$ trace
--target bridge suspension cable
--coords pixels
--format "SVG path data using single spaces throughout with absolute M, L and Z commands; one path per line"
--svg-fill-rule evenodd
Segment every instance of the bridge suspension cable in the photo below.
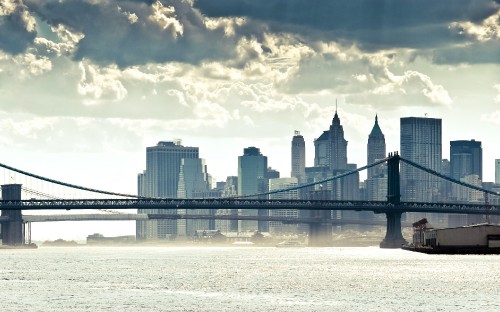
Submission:
M 496 192 L 489 190 L 485 189 L 481 187 L 457 180 L 448 176 L 442 174 L 431 169 L 422 166 L 414 162 L 400 157 L 400 160 L 416 168 L 433 175 L 453 183 L 479 191 L 486 193 L 484 194 L 489 194 L 497 196 L 500 196 L 500 194 Z
M 37 179 L 47 182 L 67 187 L 80 190 L 85 191 L 107 195 L 134 198 L 143 198 L 143 197 L 136 195 L 120 193 L 100 190 L 86 187 L 68 183 L 48 178 L 38 175 L 21 170 L 4 164 L 0 162 L 0 167 L 31 177 Z
M 366 165 L 362 167 L 328 178 L 318 181 L 300 185 L 293 187 L 287 188 L 266 192 L 254 194 L 229 197 L 227 198 L 231 199 L 239 199 L 253 197 L 264 196 L 279 193 L 291 191 L 300 189 L 313 186 L 342 178 L 356 173 L 364 170 L 381 164 L 386 162 L 392 156 L 377 161 L 371 164 Z

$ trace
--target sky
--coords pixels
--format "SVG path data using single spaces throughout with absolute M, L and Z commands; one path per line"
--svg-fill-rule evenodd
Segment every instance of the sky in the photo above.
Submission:
M 449 158 L 449 140 L 480 140 L 483 147 L 483 175 L 485 181 L 494 181 L 494 158 L 500 158 L 500 1 L 472 0 L 357 0 L 343 1 L 321 0 L 231 0 L 138 1 L 96 0 L 67 1 L 53 0 L 0 0 L 0 162 L 41 175 L 71 183 L 118 192 L 136 193 L 136 174 L 145 169 L 145 148 L 163 140 L 181 139 L 184 146 L 198 146 L 211 174 L 218 182 L 237 173 L 237 158 L 247 146 L 257 146 L 268 159 L 268 163 L 285 177 L 290 176 L 290 143 L 295 130 L 299 130 L 306 140 L 306 166 L 312 166 L 314 159 L 313 140 L 330 127 L 337 101 L 338 112 L 348 145 L 348 162 L 366 165 L 366 144 L 376 113 L 389 151 L 399 151 L 399 118 L 412 116 L 443 119 L 443 158 Z M 95 230 L 110 234 L 109 225 L 98 225 Z M 129 223 L 121 232 L 134 231 Z M 51 233 L 44 228 L 37 233 Z M 89 227 L 81 233 L 91 234 Z

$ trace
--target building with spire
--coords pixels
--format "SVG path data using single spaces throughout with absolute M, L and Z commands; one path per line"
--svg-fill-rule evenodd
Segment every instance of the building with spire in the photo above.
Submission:
M 330 167 L 332 170 L 336 170 L 340 169 L 343 170 L 347 169 L 347 142 L 344 137 L 343 127 L 340 123 L 340 120 L 337 113 L 337 108 L 329 130 L 330 134 L 329 136 L 330 146 Z
M 347 169 L 347 142 L 344 137 L 343 127 L 340 123 L 340 119 L 337 112 L 337 107 L 329 129 L 330 130 L 325 131 L 314 141 L 315 149 L 315 156 L 314 167 L 328 167 L 333 170 L 343 170 Z
M 385 137 L 378 123 L 378 117 L 376 114 L 375 118 L 375 122 L 371 132 L 368 137 L 367 150 L 367 164 L 371 164 L 378 160 L 386 158 L 386 148 Z M 369 179 L 375 176 L 379 176 L 382 172 L 383 167 L 373 167 L 368 169 L 367 174 L 368 179 Z
M 366 200 L 373 201 L 385 201 L 387 197 L 387 167 L 384 163 L 374 167 L 368 168 L 367 173 L 367 178 L 364 183 L 365 195 Z M 367 150 L 367 164 L 371 164 L 386 157 L 386 150 L 385 137 L 378 123 L 378 114 L 375 117 L 375 122 L 371 131 L 368 137 Z M 360 218 L 364 220 L 375 220 L 380 219 L 381 215 L 377 216 L 372 212 L 360 212 Z M 361 228 L 368 230 L 374 228 L 370 226 L 365 226 Z
M 349 164 L 347 160 L 347 141 L 344 137 L 344 131 L 339 118 L 338 111 L 336 106 L 335 113 L 330 126 L 328 130 L 323 132 L 314 142 L 315 148 L 315 167 L 306 168 L 307 183 L 313 182 L 331 177 L 348 172 L 357 168 L 357 164 Z M 359 173 L 355 173 L 341 179 L 324 183 L 325 184 L 317 185 L 313 189 L 309 190 L 309 194 L 308 198 L 315 199 L 348 200 L 359 200 Z M 356 219 L 360 216 L 358 212 L 350 212 L 332 211 L 332 219 Z

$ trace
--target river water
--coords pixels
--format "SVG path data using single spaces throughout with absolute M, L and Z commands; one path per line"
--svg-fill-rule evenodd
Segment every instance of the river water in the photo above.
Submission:
M 400 250 L 385 250 L 373 247 L 347 248 L 195 247 L 42 247 L 35 250 L 0 250 L 0 311 L 404 311 L 500 311 L 500 255 L 426 255 Z

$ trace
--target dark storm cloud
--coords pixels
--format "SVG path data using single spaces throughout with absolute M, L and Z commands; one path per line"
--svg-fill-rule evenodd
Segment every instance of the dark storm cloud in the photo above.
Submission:
M 395 47 L 430 48 L 462 40 L 462 38 L 450 31 L 448 27 L 450 22 L 467 21 L 478 23 L 495 13 L 500 8 L 494 1 L 480 0 L 444 0 L 440 1 L 430 0 L 355 0 L 345 1 L 323 0 L 312 1 L 304 0 L 283 0 L 279 1 L 259 0 L 197 0 L 194 6 L 199 9 L 201 13 L 211 17 L 224 17 L 235 16 L 246 17 L 268 23 L 271 30 L 278 32 L 292 32 L 317 39 L 340 41 L 356 41 L 360 47 L 366 50 L 386 49 Z
M 28 0 L 27 4 L 32 12 L 50 25 L 64 25 L 75 31 L 83 34 L 84 38 L 78 43 L 74 58 L 78 60 L 88 58 L 99 64 L 110 64 L 115 63 L 121 67 L 144 64 L 151 62 L 161 62 L 176 61 L 196 64 L 205 59 L 219 60 L 231 57 L 234 52 L 235 43 L 231 40 L 224 37 L 223 29 L 210 30 L 205 26 L 202 16 L 185 1 L 162 1 L 164 8 L 174 7 L 175 11 L 163 21 L 163 26 L 150 18 L 154 11 L 151 4 L 157 2 L 149 1 L 114 1 L 98 2 L 94 4 L 83 1 L 62 1 Z M 134 23 L 130 21 L 126 14 L 134 14 L 137 19 Z M 182 27 L 180 33 L 176 26 Z
M 0 49 L 11 54 L 18 54 L 23 52 L 32 44 L 34 39 L 36 36 L 36 31 L 33 29 L 29 29 L 28 22 L 25 15 L 25 8 L 20 5 L 16 5 L 16 7 L 9 15 L 0 16 Z M 4 4 L 0 4 L 0 12 L 3 8 Z
M 304 0 L 194 0 L 194 8 L 191 0 L 174 0 L 152 1 L 126 0 L 91 1 L 25 0 L 24 4 L 32 15 L 51 26 L 62 25 L 85 36 L 78 42 L 73 54 L 75 60 L 89 59 L 101 65 L 116 64 L 121 67 L 174 61 L 195 64 L 208 60 L 223 61 L 234 67 L 243 67 L 250 59 L 259 57 L 259 52 L 237 46 L 240 38 L 253 38 L 262 43 L 262 53 L 273 53 L 265 44 L 265 34 L 282 33 L 292 34 L 294 39 L 314 48 L 318 42 L 333 41 L 350 46 L 354 43 L 364 51 L 373 51 L 403 47 L 432 51 L 436 62 L 452 62 L 461 58 L 476 57 L 470 62 L 496 61 L 495 56 L 490 53 L 488 44 L 474 41 L 470 36 L 465 36 L 454 28 L 450 28 L 450 23 L 469 22 L 479 24 L 500 9 L 496 1 L 480 0 L 354 0 L 345 1 L 325 0 L 308 1 Z M 31 45 L 36 34 L 35 30 L 28 31 L 19 7 L 15 13 L 0 17 L 0 49 L 12 54 L 22 53 Z M 223 22 L 214 29 L 207 27 L 204 17 L 245 17 L 245 22 L 234 27 L 234 35 L 228 35 Z M 471 42 L 480 53 L 474 55 L 464 50 L 457 55 L 449 48 L 455 43 Z M 160 2 L 166 10 L 158 21 L 151 17 Z

